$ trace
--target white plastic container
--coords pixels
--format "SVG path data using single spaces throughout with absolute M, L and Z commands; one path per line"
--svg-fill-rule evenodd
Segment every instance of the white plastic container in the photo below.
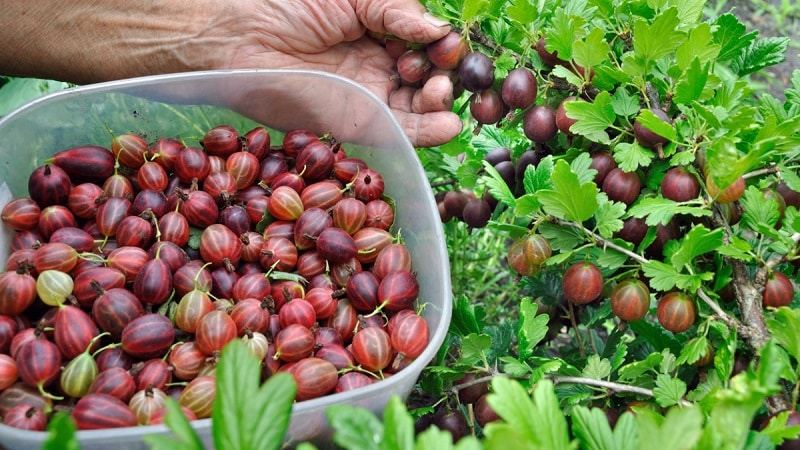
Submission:
M 139 133 L 147 138 L 180 137 L 189 142 L 197 142 L 207 128 L 226 123 L 243 133 L 259 123 L 279 131 L 305 127 L 321 134 L 331 132 L 344 143 L 348 155 L 360 157 L 384 176 L 387 192 L 397 203 L 396 225 L 412 255 L 412 264 L 421 286 L 419 301 L 426 304 L 423 314 L 431 329 L 431 342 L 423 354 L 400 373 L 365 388 L 306 401 L 295 404 L 287 440 L 295 443 L 308 440 L 321 444 L 330 440 L 332 432 L 325 417 L 326 408 L 337 403 L 365 407 L 379 414 L 393 394 L 407 397 L 424 368 L 431 360 L 444 340 L 451 317 L 452 301 L 447 251 L 435 202 L 424 171 L 411 144 L 385 104 L 359 85 L 349 80 L 322 72 L 290 70 L 237 70 L 198 72 L 139 78 L 91 85 L 58 92 L 29 103 L 0 120 L 0 208 L 13 197 L 27 196 L 27 180 L 30 173 L 53 153 L 68 147 L 84 144 L 110 145 L 110 134 Z M 168 427 L 158 425 L 104 430 L 79 431 L 77 435 L 83 450 L 146 448 L 141 439 L 145 434 L 170 434 Z M 0 446 L 13 450 L 39 448 L 47 435 L 43 432 L 27 432 L 0 424 Z M 192 423 L 208 447 L 212 446 L 210 418 Z M 0 261 L 5 261 L 13 231 L 0 226 Z

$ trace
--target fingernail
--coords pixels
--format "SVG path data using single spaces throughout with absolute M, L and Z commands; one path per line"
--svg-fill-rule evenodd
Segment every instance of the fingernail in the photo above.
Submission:
M 450 24 L 448 22 L 439 18 L 435 16 L 429 12 L 425 12 L 424 14 L 423 12 L 423 18 L 428 22 L 433 25 L 437 27 L 442 27 L 447 26 Z

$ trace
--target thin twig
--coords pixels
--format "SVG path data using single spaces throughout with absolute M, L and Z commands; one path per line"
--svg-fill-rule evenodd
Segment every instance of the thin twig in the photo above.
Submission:
M 554 376 L 545 376 L 555 384 L 562 383 L 583 384 L 583 385 L 599 387 L 611 390 L 617 392 L 625 392 L 638 394 L 647 396 L 654 397 L 654 393 L 652 390 L 636 386 L 631 386 L 619 383 L 582 377 L 564 376 L 552 375 Z M 693 404 L 686 400 L 681 399 L 679 403 L 683 406 L 692 406 Z

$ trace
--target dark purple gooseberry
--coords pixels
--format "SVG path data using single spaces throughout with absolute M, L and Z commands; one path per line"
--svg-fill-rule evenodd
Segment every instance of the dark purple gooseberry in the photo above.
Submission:
M 543 105 L 536 105 L 527 112 L 523 119 L 523 130 L 525 135 L 532 141 L 538 143 L 546 143 L 555 137 L 558 131 L 556 120 L 556 115 L 555 111 L 551 106 Z
M 512 69 L 503 81 L 501 91 L 503 101 L 511 108 L 518 108 L 523 109 L 529 107 L 536 100 L 537 94 L 537 80 L 531 71 L 523 67 Z
M 494 64 L 488 56 L 480 52 L 469 52 L 464 58 L 459 66 L 458 71 L 460 83 L 465 89 L 471 92 L 477 92 L 490 88 L 494 82 Z

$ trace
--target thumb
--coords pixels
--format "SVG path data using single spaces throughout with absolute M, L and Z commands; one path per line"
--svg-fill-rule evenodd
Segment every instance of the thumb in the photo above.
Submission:
M 430 14 L 418 0 L 353 0 L 355 11 L 362 24 L 369 30 L 380 33 L 387 33 L 409 42 L 426 43 L 432 42 L 446 35 L 450 30 L 449 23 Z

